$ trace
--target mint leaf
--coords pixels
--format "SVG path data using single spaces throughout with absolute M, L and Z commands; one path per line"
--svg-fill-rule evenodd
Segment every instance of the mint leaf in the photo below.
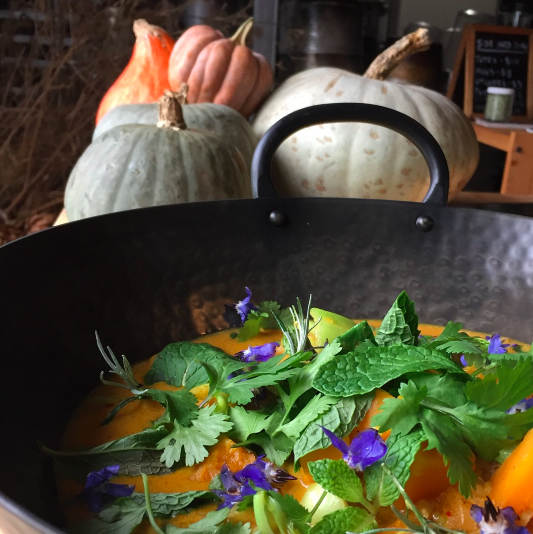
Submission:
M 349 507 L 344 509 L 336 511 L 327 515 L 310 530 L 310 534 L 345 534 L 348 532 L 359 533 L 369 529 L 374 522 L 374 518 L 367 512 L 361 508 Z
M 166 534 L 213 534 L 217 532 L 217 528 L 227 517 L 229 510 L 228 508 L 224 508 L 216 511 L 210 511 L 203 519 L 191 524 L 185 528 L 181 528 L 170 525 L 166 525 Z
M 315 482 L 330 493 L 349 502 L 358 503 L 364 498 L 362 484 L 356 473 L 342 460 L 322 459 L 308 464 L 309 471 Z
M 80 524 L 74 524 L 70 530 L 73 534 L 131 534 L 136 527 L 141 523 L 145 515 L 146 509 L 128 498 L 122 498 L 117 500 L 111 505 L 105 508 L 95 517 Z
M 139 433 L 124 437 L 87 450 L 71 451 L 54 451 L 41 445 L 41 451 L 52 457 L 56 470 L 64 476 L 81 482 L 85 482 L 88 472 L 99 470 L 110 465 L 119 465 L 120 469 L 118 474 L 122 476 L 137 476 L 143 473 L 150 475 L 168 474 L 173 471 L 163 464 L 160 459 L 161 453 L 155 449 L 157 442 L 167 435 L 168 431 L 163 427 L 147 429 Z
M 146 394 L 156 401 L 163 405 L 166 409 L 164 413 L 154 424 L 156 426 L 176 421 L 183 426 L 187 426 L 200 415 L 196 397 L 191 392 L 184 389 L 175 391 L 168 391 L 149 388 Z
M 157 448 L 164 451 L 160 459 L 170 468 L 181 459 L 183 449 L 185 456 L 185 466 L 191 466 L 204 460 L 208 455 L 206 447 L 215 444 L 219 435 L 230 430 L 232 425 L 227 419 L 226 414 L 213 413 L 216 408 L 216 404 L 211 406 L 207 406 L 199 410 L 199 416 L 187 427 L 181 426 L 178 421 L 174 421 L 174 426 L 167 436 L 158 442 Z
M 229 522 L 229 521 L 219 526 L 215 532 L 217 534 L 250 534 L 251 530 L 250 523 L 243 524 L 242 522 L 237 523 Z
M 266 428 L 268 415 L 257 411 L 251 410 L 247 411 L 242 407 L 238 406 L 230 408 L 229 413 L 230 420 L 233 424 L 233 428 L 230 434 L 231 439 L 236 442 L 246 441 L 250 435 L 258 433 L 262 431 Z
M 391 398 L 385 399 L 380 410 L 371 420 L 371 425 L 379 427 L 380 432 L 391 430 L 393 435 L 401 434 L 406 435 L 419 423 L 420 417 L 420 405 L 428 393 L 425 385 L 418 388 L 414 382 L 410 381 L 406 384 L 402 384 L 399 390 L 399 398 Z
M 325 396 L 318 394 L 309 401 L 297 415 L 296 417 L 289 422 L 279 427 L 279 431 L 281 431 L 290 438 L 297 439 L 306 427 L 319 416 L 329 409 L 330 406 L 337 403 L 338 398 L 329 396 Z
M 482 380 L 476 380 L 467 384 L 465 390 L 468 400 L 482 406 L 493 409 L 505 411 L 533 393 L 533 361 L 530 359 L 520 359 L 514 366 L 510 363 L 504 362 L 498 365 L 494 373 L 485 375 Z
M 368 341 L 374 345 L 377 345 L 372 328 L 370 326 L 367 321 L 362 321 L 343 334 L 338 337 L 336 341 L 340 344 L 342 353 L 351 352 L 363 342 Z
M 196 507 L 218 500 L 216 496 L 209 491 L 191 491 L 182 493 L 150 493 L 150 501 L 154 514 L 158 517 L 172 518 L 179 514 L 186 514 Z M 144 493 L 133 493 L 130 498 L 134 502 L 138 505 L 144 508 L 146 504 Z
M 208 382 L 208 376 L 200 361 L 205 362 L 220 370 L 229 362 L 240 363 L 220 349 L 205 343 L 179 342 L 168 345 L 155 357 L 150 370 L 145 376 L 145 383 L 149 385 L 162 381 L 175 386 L 190 389 Z
M 411 345 L 416 345 L 420 332 L 418 329 L 418 316 L 415 312 L 414 304 L 409 298 L 406 292 L 402 291 L 383 320 L 381 325 L 378 330 L 375 340 L 379 346 L 387 346 L 400 344 Z
M 309 530 L 308 523 L 310 519 L 310 513 L 291 495 L 286 494 L 282 495 L 274 491 L 268 491 L 269 497 L 278 503 L 290 522 L 294 524 L 302 534 L 306 534 Z
M 465 373 L 462 369 L 441 353 L 424 348 L 404 345 L 396 345 L 384 347 L 362 347 L 350 353 L 338 355 L 335 359 L 324 364 L 319 370 L 313 382 L 313 387 L 325 394 L 345 397 L 369 392 L 381 387 L 388 382 L 407 373 L 437 369 L 446 370 L 453 373 Z
M 366 488 L 366 498 L 372 501 L 377 500 L 381 506 L 388 506 L 394 503 L 399 497 L 400 493 L 393 481 L 385 472 L 380 465 L 384 462 L 404 487 L 410 476 L 410 468 L 421 445 L 426 440 L 424 433 L 420 430 L 416 430 L 405 436 L 398 435 L 387 438 L 387 453 L 383 462 L 375 463 L 366 469 L 364 473 Z
M 477 476 L 473 469 L 472 459 L 475 455 L 469 445 L 464 441 L 462 433 L 453 420 L 449 415 L 444 415 L 428 410 L 424 410 L 420 418 L 423 431 L 428 441 L 427 450 L 436 448 L 443 457 L 445 463 L 448 467 L 448 477 L 452 484 L 459 483 L 459 488 L 462 495 L 468 497 L 476 486 L 477 480 Z
M 294 448 L 294 457 L 296 462 L 301 458 L 312 451 L 329 447 L 332 443 L 320 427 L 323 426 L 329 430 L 333 431 L 338 436 L 342 438 L 349 434 L 360 422 L 364 417 L 369 408 L 374 397 L 373 393 L 359 396 L 349 397 L 339 399 L 337 403 L 329 408 L 329 410 L 308 425 L 308 426 L 296 441 Z

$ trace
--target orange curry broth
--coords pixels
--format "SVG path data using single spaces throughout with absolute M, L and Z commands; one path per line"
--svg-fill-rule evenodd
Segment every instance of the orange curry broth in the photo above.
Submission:
M 116 404 L 131 394 L 122 388 L 99 385 L 85 399 L 68 424 L 62 443 L 63 450 L 88 449 L 144 430 L 163 414 L 164 408 L 157 402 L 145 399 L 126 405 L 108 425 L 99 425 Z M 472 498 L 466 499 L 460 495 L 456 486 L 450 486 L 443 461 L 436 450 L 419 452 L 411 469 L 411 476 L 405 488 L 426 516 L 449 528 L 474 532 L 479 531 L 469 514 L 471 504 L 482 504 L 490 489 L 490 483 L 486 482 L 479 466 L 479 483 Z M 190 467 L 182 467 L 170 474 L 149 476 L 150 493 L 175 493 L 208 489 L 211 479 L 220 472 L 222 466 L 225 462 L 233 472 L 256 460 L 255 455 L 243 448 L 231 448 L 233 442 L 224 436 L 218 443 L 209 449 L 209 457 L 202 462 Z M 338 459 L 342 456 L 334 447 L 309 453 L 301 460 L 302 468 L 296 474 L 289 465 L 284 467 L 298 478 L 280 486 L 281 493 L 293 495 L 298 501 L 302 498 L 307 488 L 313 481 L 306 467 L 308 462 L 324 458 Z M 229 336 L 233 329 L 199 337 L 195 342 L 208 343 L 232 354 L 251 346 L 281 340 L 280 331 L 263 332 L 256 337 L 245 342 L 239 342 Z M 59 477 L 58 482 L 60 499 L 69 523 L 74 524 L 89 517 L 86 507 L 73 498 L 82 491 L 83 485 Z M 216 508 L 216 504 L 204 505 L 185 515 L 177 515 L 174 519 L 157 522 L 183 527 L 197 521 Z M 388 394 L 379 390 L 367 416 L 345 440 L 349 443 L 356 433 L 368 427 L 370 420 Z M 392 516 L 386 508 L 377 516 L 380 526 L 405 527 Z M 153 358 L 137 364 L 133 367 L 136 378 L 142 383 L 152 364 Z M 122 476 L 112 479 L 115 483 L 135 484 L 135 491 L 143 492 L 142 478 Z M 232 510 L 229 516 L 231 520 L 255 523 L 252 511 L 240 512 Z M 422 335 L 437 336 L 444 328 L 432 325 L 419 325 Z M 145 521 L 134 530 L 134 534 L 147 534 L 153 532 L 149 522 Z M 204 399 L 208 388 L 201 386 L 192 390 L 200 402 Z M 151 386 L 163 390 L 175 390 L 179 388 L 160 382 Z M 373 327 L 379 326 L 380 321 L 368 321 Z M 483 335 L 471 331 L 470 335 Z M 402 507 L 403 501 L 395 504 Z M 388 438 L 388 432 L 382 436 Z

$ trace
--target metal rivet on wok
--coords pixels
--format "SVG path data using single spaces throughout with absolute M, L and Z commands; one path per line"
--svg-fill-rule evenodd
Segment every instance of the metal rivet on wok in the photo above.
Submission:
M 428 232 L 432 230 L 434 226 L 434 222 L 432 218 L 428 216 L 422 215 L 417 218 L 416 223 L 417 228 L 424 232 Z
M 286 216 L 278 210 L 275 210 L 270 213 L 269 219 L 272 224 L 277 226 L 281 226 L 285 224 L 286 222 Z

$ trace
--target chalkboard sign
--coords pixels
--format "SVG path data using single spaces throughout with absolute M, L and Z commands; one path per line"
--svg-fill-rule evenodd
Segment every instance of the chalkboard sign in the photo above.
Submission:
M 513 121 L 533 121 L 533 30 L 528 29 L 481 25 L 470 25 L 465 27 L 461 44 L 448 91 L 448 96 L 462 107 L 467 115 L 471 117 L 482 116 L 485 109 L 487 86 L 515 88 L 515 97 L 513 109 Z

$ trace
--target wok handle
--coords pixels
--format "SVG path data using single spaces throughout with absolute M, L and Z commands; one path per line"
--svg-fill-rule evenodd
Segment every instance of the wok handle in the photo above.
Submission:
M 276 151 L 285 139 L 300 130 L 308 127 L 325 123 L 346 122 L 361 122 L 386 127 L 401 134 L 413 143 L 421 152 L 428 166 L 430 173 L 430 187 L 422 202 L 430 204 L 446 205 L 448 197 L 449 183 L 449 170 L 445 156 L 440 146 L 431 133 L 418 122 L 405 114 L 383 106 L 357 103 L 338 103 L 317 105 L 301 109 L 289 114 L 270 127 L 258 144 L 253 157 L 251 173 L 253 198 L 275 197 L 279 196 L 272 182 L 270 173 L 272 160 Z

